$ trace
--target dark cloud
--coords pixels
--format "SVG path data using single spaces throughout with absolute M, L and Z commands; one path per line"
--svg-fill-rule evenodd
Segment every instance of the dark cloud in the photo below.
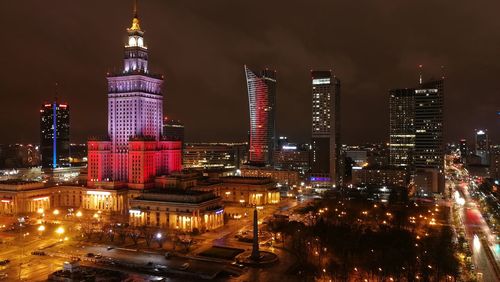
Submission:
M 185 122 L 188 140 L 245 140 L 248 126 L 248 103 L 243 72 L 243 63 L 255 68 L 267 67 L 278 71 L 278 132 L 300 141 L 308 141 L 310 126 L 310 68 L 333 69 L 342 82 L 342 131 L 345 143 L 387 140 L 388 114 L 388 89 L 413 86 L 418 78 L 417 64 L 425 64 L 425 77 L 441 76 L 441 65 L 446 69 L 446 135 L 449 140 L 471 135 L 474 128 L 487 127 L 495 140 L 499 135 L 499 118 L 495 114 L 498 106 L 500 63 L 498 59 L 500 22 L 498 1 L 484 1 L 480 4 L 462 0 L 384 1 L 305 1 L 263 0 L 245 1 L 213 0 L 209 1 L 190 0 L 178 1 L 140 1 L 139 11 L 149 47 L 152 69 L 165 75 L 165 110 L 167 115 Z M 1 142 L 38 142 L 38 106 L 54 96 L 54 82 L 59 81 L 59 98 L 70 103 L 73 141 L 84 141 L 87 136 L 106 133 L 106 72 L 120 68 L 126 27 L 130 25 L 132 1 L 116 0 L 99 1 L 23 0 L 0 2 L 2 35 L 0 50 Z

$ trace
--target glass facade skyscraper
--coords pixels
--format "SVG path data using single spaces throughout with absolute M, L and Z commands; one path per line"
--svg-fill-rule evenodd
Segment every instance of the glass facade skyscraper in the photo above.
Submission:
M 249 103 L 250 127 L 249 162 L 251 165 L 273 165 L 273 156 L 277 141 L 276 136 L 276 72 L 272 70 L 264 70 L 259 74 L 244 66 L 246 78 Z
M 413 156 L 415 145 L 415 126 L 414 122 L 415 118 L 415 89 L 407 89 L 396 89 L 390 90 L 389 97 L 390 119 L 390 125 L 389 129 L 390 133 L 390 141 L 389 145 L 390 151 L 390 165 L 398 167 L 402 167 L 411 169 L 413 165 Z

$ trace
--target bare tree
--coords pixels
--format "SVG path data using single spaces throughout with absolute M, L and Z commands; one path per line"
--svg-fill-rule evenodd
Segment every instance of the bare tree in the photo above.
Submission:
M 134 245 L 137 245 L 141 235 L 141 231 L 136 227 L 130 226 L 132 227 L 127 228 L 127 234 L 129 238 L 133 241 Z
M 124 243 L 126 239 L 127 235 L 127 228 L 121 226 L 116 228 L 115 229 L 115 233 L 116 233 L 118 237 L 122 244 L 123 243 Z
M 155 229 L 152 228 L 147 226 L 141 226 L 140 229 L 141 235 L 144 237 L 147 247 L 150 247 L 155 235 Z
M 82 235 L 85 239 L 90 240 L 92 236 L 94 229 L 92 223 L 82 223 L 81 226 L 81 231 Z

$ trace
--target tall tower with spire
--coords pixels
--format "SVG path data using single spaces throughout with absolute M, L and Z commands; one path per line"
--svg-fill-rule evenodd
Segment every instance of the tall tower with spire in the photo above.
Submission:
M 107 147 L 103 145 L 94 147 L 89 146 L 89 179 L 92 184 L 103 181 L 111 181 L 115 183 L 141 184 L 153 183 L 156 175 L 180 169 L 180 142 L 165 141 L 161 140 L 163 124 L 163 96 L 162 91 L 163 77 L 150 72 L 148 64 L 148 49 L 144 40 L 144 32 L 141 28 L 135 1 L 132 24 L 127 30 L 128 39 L 124 47 L 124 61 L 122 70 L 118 73 L 107 74 L 108 86 L 108 134 L 109 138 Z M 100 150 L 99 147 L 106 148 L 110 154 L 106 159 L 110 167 L 106 169 L 104 163 L 101 169 L 97 169 L 100 173 L 91 173 L 91 154 L 93 149 Z M 174 153 L 179 155 L 178 165 L 173 156 L 162 155 L 162 151 L 175 149 L 179 146 L 179 151 Z

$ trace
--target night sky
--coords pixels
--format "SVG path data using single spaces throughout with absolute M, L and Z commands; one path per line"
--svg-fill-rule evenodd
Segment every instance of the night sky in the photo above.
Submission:
M 311 110 L 310 69 L 332 69 L 342 82 L 342 143 L 359 143 L 369 141 L 386 141 L 388 137 L 388 88 L 413 87 L 418 81 L 417 65 L 424 64 L 424 78 L 441 76 L 441 65 L 445 66 L 447 81 L 445 85 L 445 134 L 448 141 L 471 136 L 474 128 L 487 127 L 494 142 L 500 138 L 500 118 L 495 114 L 500 108 L 500 33 L 500 1 L 482 1 L 478 3 L 464 0 L 376 1 L 253 0 L 249 1 L 221 0 L 148 0 L 139 2 L 139 14 L 150 54 L 150 69 L 165 76 L 164 98 L 166 115 L 185 122 L 187 141 L 245 141 L 248 128 L 248 103 L 243 65 L 247 64 L 254 69 L 266 67 L 276 69 L 278 77 L 277 120 L 278 133 L 295 141 L 306 142 L 310 136 Z M 54 82 L 59 81 L 59 99 L 70 103 L 72 142 L 84 142 L 88 136 L 107 134 L 107 114 L 106 72 L 121 68 L 126 32 L 132 17 L 132 0 L 80 1 L 54 0 L 0 1 L 2 37 L 0 48 L 0 110 L 1 143 L 22 142 L 39 142 L 39 106 L 54 96 Z

